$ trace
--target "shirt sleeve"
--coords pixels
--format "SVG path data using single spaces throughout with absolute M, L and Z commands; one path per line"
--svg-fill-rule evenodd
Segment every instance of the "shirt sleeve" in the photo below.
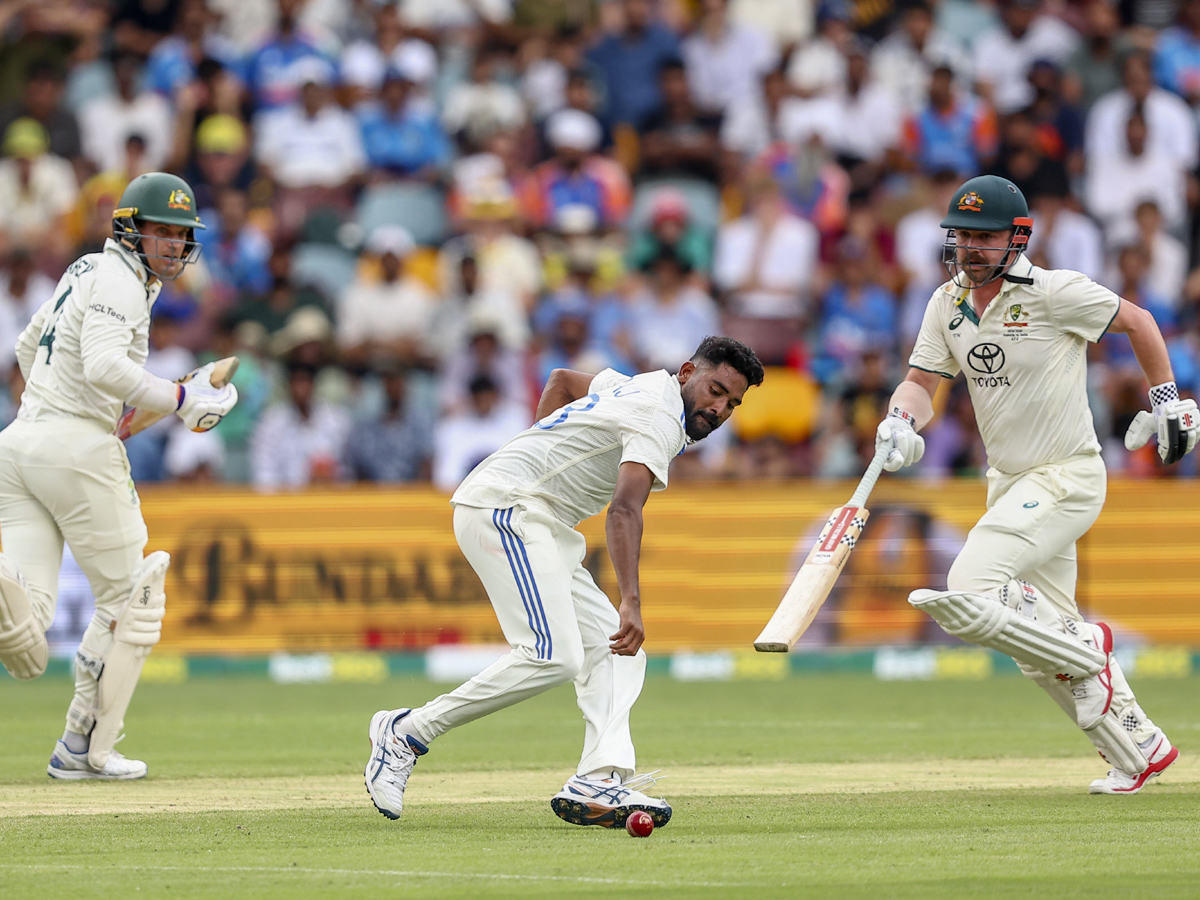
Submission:
M 1096 342 L 1102 337 L 1117 314 L 1120 306 L 1120 299 L 1117 294 L 1077 272 L 1068 270 L 1056 270 L 1051 272 L 1047 289 L 1049 306 L 1054 323 L 1061 331 L 1079 336 L 1091 342 Z
M 628 379 L 629 377 L 611 368 L 606 368 L 596 375 L 589 384 L 589 393 L 597 393 L 611 388 Z
M 939 309 L 941 289 L 934 294 L 927 306 L 922 322 L 909 362 L 911 367 L 939 374 L 947 378 L 952 378 L 959 373 L 960 367 L 951 353 L 943 332 L 942 315 Z
M 107 267 L 101 266 L 87 294 L 82 300 L 84 305 L 80 338 L 80 349 L 84 376 L 87 381 L 114 397 L 125 400 L 144 387 L 145 370 L 128 357 L 135 335 L 135 323 L 143 314 L 147 300 L 145 290 L 130 277 L 124 278 Z
M 659 490 L 666 488 L 670 463 L 679 452 L 683 441 L 683 427 L 679 418 L 660 406 L 643 408 L 640 412 L 623 420 L 621 427 L 622 452 L 621 463 L 634 462 L 645 465 L 653 474 L 655 481 L 652 489 Z

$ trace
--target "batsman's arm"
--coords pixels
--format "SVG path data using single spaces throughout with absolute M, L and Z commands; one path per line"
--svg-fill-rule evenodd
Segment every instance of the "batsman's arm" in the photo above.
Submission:
M 1174 381 L 1168 351 L 1163 337 L 1155 319 L 1149 311 L 1122 298 L 1118 311 L 1108 328 L 1109 332 L 1127 334 L 1134 354 L 1150 385 L 1157 385 Z
M 554 411 L 587 395 L 594 375 L 573 370 L 559 368 L 552 371 L 543 390 L 536 409 L 535 420 L 540 420 Z
M 911 367 L 905 378 L 896 388 L 889 403 L 888 413 L 898 409 L 909 414 L 913 420 L 913 428 L 918 431 L 931 421 L 934 415 L 932 400 L 938 386 L 943 379 L 942 375 Z
M 619 468 L 616 488 L 606 516 L 606 533 L 608 552 L 614 568 L 620 597 L 620 629 L 611 638 L 610 650 L 615 654 L 630 656 L 635 655 L 645 639 L 640 610 L 639 564 L 643 524 L 642 510 L 654 484 L 654 475 L 645 464 L 634 462 L 623 462 Z

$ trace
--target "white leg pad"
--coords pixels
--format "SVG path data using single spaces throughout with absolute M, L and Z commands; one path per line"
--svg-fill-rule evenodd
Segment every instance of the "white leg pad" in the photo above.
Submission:
M 1127 774 L 1136 775 L 1146 769 L 1149 762 L 1135 740 L 1129 728 L 1122 721 L 1124 714 L 1118 714 L 1110 710 L 1095 727 L 1085 732 L 1109 764 Z
M 1103 651 L 1088 645 L 1068 627 L 1060 631 L 1039 622 L 1035 617 L 1018 611 L 1024 603 L 1024 598 L 1013 598 L 1019 609 L 1011 608 L 996 595 L 946 591 L 918 590 L 909 595 L 909 604 L 925 612 L 948 632 L 966 641 L 999 650 L 1017 661 L 1040 671 L 1075 678 L 1089 677 L 1102 670 L 1107 658 Z
M 90 765 L 97 769 L 103 768 L 123 726 L 123 719 L 132 697 L 145 660 L 161 636 L 161 625 L 165 612 L 165 576 L 170 563 L 169 554 L 157 550 L 145 558 L 134 573 L 134 585 L 126 607 L 113 623 L 114 642 L 104 661 L 98 684 L 98 701 L 94 727 L 92 731 L 88 756 Z
M 44 674 L 48 661 L 48 646 L 44 632 L 34 616 L 23 577 L 12 561 L 0 553 L 0 661 L 13 677 L 23 680 L 29 680 Z

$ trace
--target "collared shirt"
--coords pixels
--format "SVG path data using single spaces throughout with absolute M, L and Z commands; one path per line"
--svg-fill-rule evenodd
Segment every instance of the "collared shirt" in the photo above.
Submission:
M 140 259 L 109 238 L 102 252 L 85 255 L 70 266 L 17 341 L 17 358 L 27 382 L 18 416 L 23 421 L 75 418 L 93 419 L 114 430 L 126 398 L 142 385 L 147 354 L 151 309 L 162 288 L 160 280 L 148 285 L 148 275 Z
M 1078 455 L 1100 452 L 1086 393 L 1086 344 L 1102 337 L 1119 310 L 1119 296 L 1075 271 L 1043 269 L 1032 265 L 1023 254 L 1011 269 L 1012 275 L 1033 278 L 1032 286 L 1005 281 L 999 293 L 978 317 L 967 292 L 948 282 L 932 294 L 909 364 L 913 367 L 952 378 L 961 370 L 965 375 L 990 465 L 1009 475 Z
M 451 503 L 487 509 L 504 509 L 519 503 L 534 503 L 571 527 L 599 513 L 612 500 L 621 463 L 638 462 L 648 467 L 654 475 L 653 491 L 667 487 L 669 464 L 685 447 L 684 408 L 679 379 L 664 370 L 628 377 L 608 368 L 593 378 L 586 396 L 555 411 L 521 433 L 477 466 L 454 493 Z

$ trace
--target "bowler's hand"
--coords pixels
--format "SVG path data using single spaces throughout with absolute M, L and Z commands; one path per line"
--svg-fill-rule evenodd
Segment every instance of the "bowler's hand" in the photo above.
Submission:
M 616 655 L 631 656 L 635 655 L 644 641 L 644 630 L 640 610 L 640 603 L 633 603 L 622 601 L 619 609 L 620 625 L 618 632 L 610 637 L 611 642 L 610 647 L 611 652 Z

